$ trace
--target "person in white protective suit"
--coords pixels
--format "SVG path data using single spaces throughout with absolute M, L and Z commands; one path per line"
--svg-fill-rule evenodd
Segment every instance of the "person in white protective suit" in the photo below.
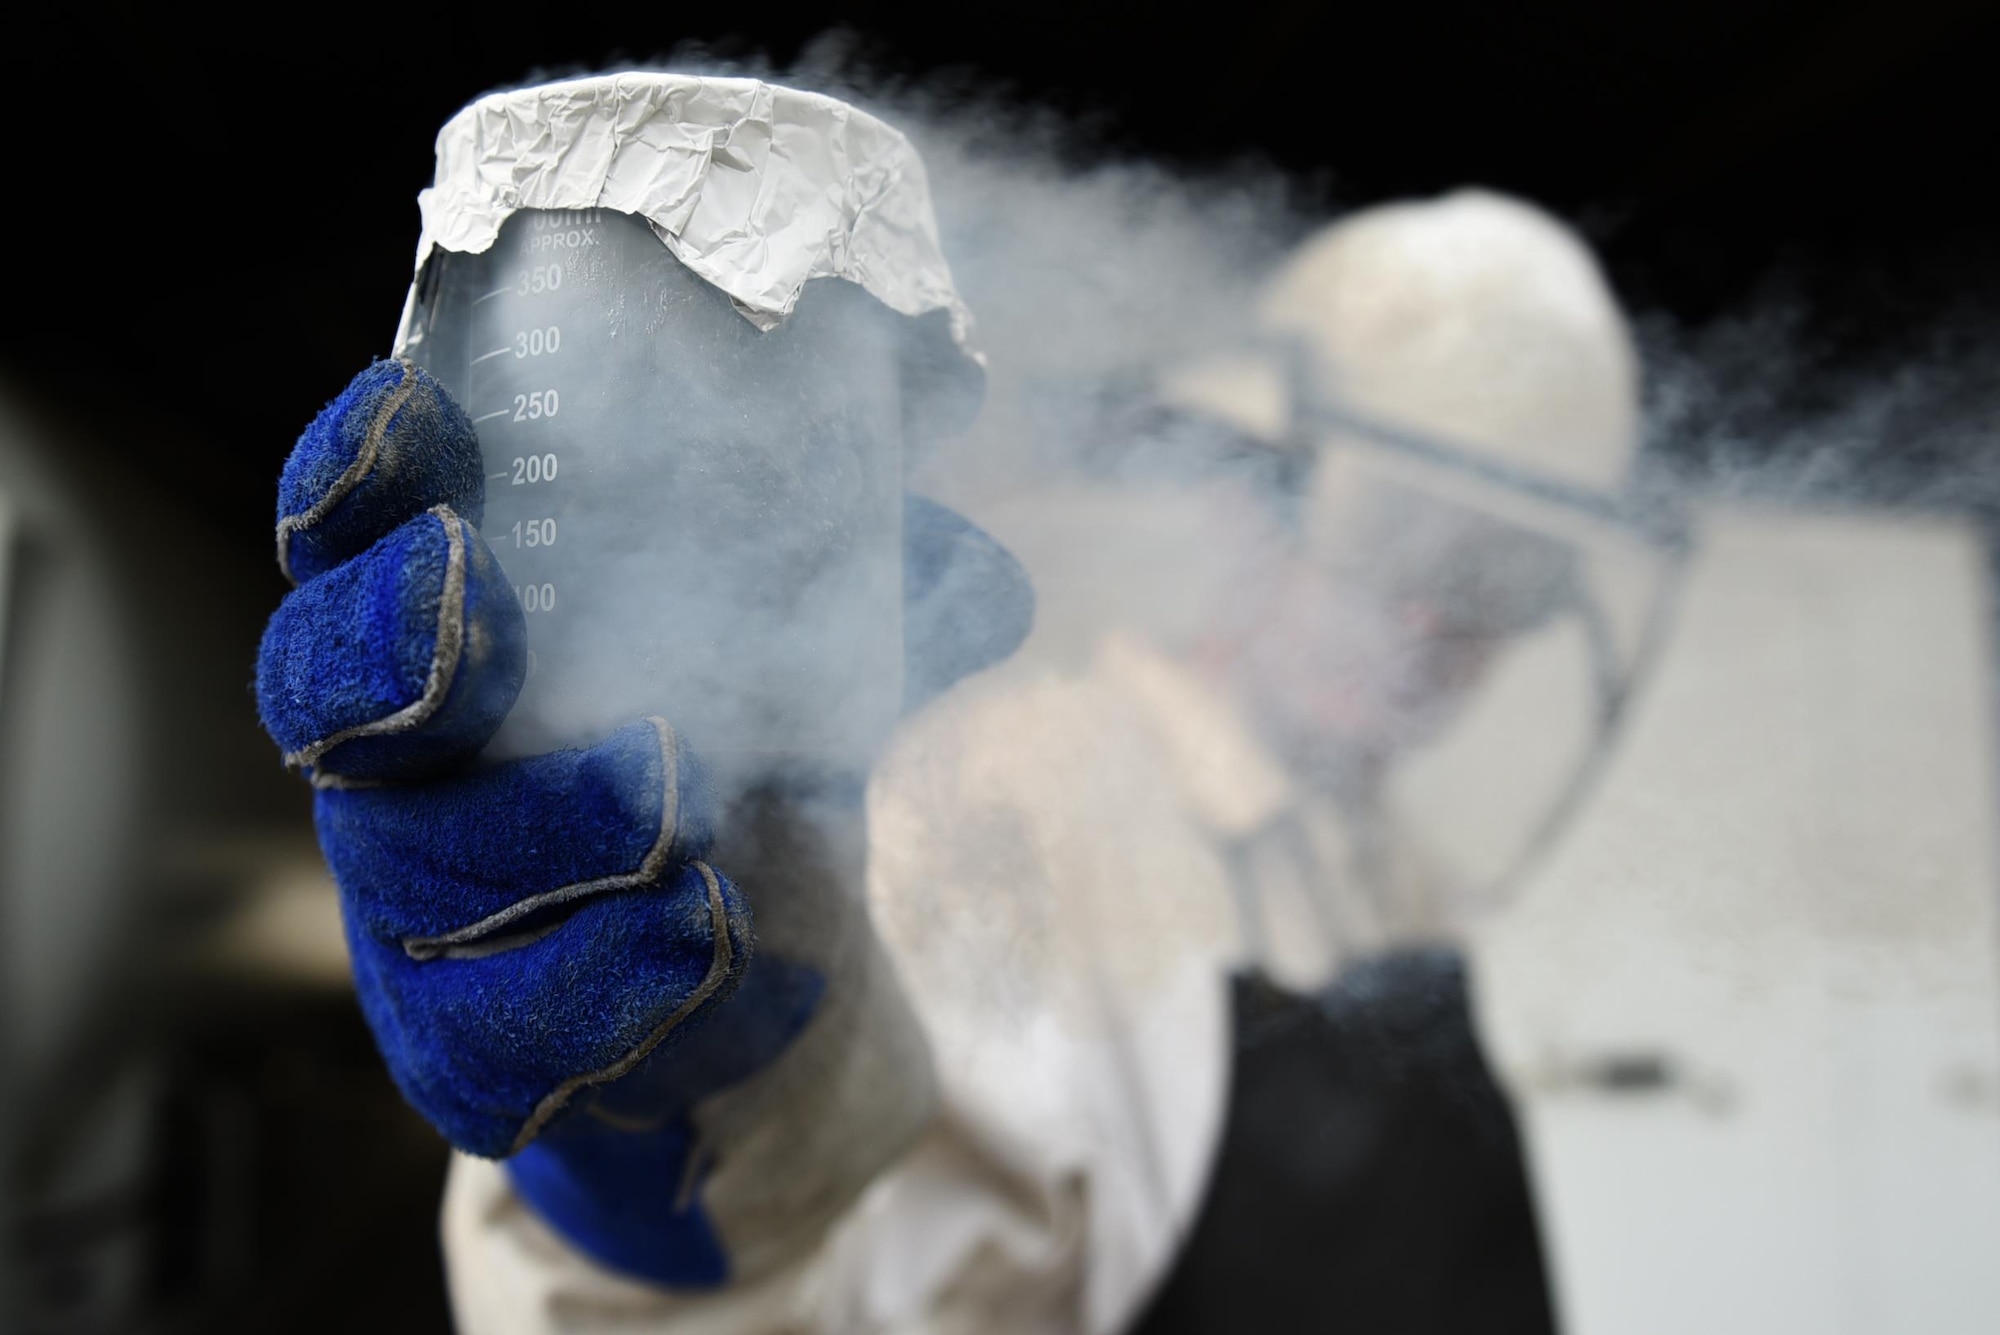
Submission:
M 1528 212 L 1487 196 L 1363 214 L 1306 249 L 1266 317 L 1305 336 L 1319 373 L 1290 381 L 1327 394 L 1311 520 L 1365 529 L 1368 504 L 1330 508 L 1339 468 L 1386 467 L 1404 484 L 1562 542 L 1575 559 L 1572 607 L 1495 652 L 1449 727 L 1403 755 L 1377 792 L 1445 900 L 1469 961 L 1471 1012 L 1484 1049 L 1520 1120 L 1556 1326 L 1572 1335 L 1991 1329 L 2000 1312 L 1989 1242 L 2000 1234 L 2000 934 L 1996 932 L 1988 573 L 1978 534 L 1962 520 L 1665 497 L 1620 483 L 1637 430 L 1635 363 L 1621 322 L 1579 248 Z M 1183 387 L 1268 435 L 1311 415 L 1255 362 Z M 1517 594 L 1536 585 L 1517 571 L 1500 583 Z
M 442 1221 L 455 1310 L 465 1331 L 1120 1331 L 1135 1321 L 1193 1232 L 1222 1140 L 1232 1066 L 1231 974 L 1247 970 L 1296 997 L 1316 997 L 1380 953 L 1450 945 L 1522 861 L 1622 705 L 1648 620 L 1604 612 L 1583 552 L 1599 529 L 1654 574 L 1661 544 L 1628 519 L 1618 495 L 1637 436 L 1636 361 L 1618 308 L 1588 254 L 1561 226 L 1522 203 L 1471 192 L 1358 213 L 1310 241 L 1274 281 L 1262 314 L 1270 346 L 1174 377 L 1162 396 L 1178 414 L 1303 473 L 1292 513 L 1229 473 L 1177 484 L 1193 542 L 1223 554 L 1207 596 L 1173 628 L 1113 630 L 1073 672 L 1034 652 L 958 688 L 908 722 L 870 783 L 868 882 L 872 921 L 926 1034 L 940 1099 L 926 1130 L 817 1236 L 759 1274 L 713 1292 L 671 1292 L 626 1279 L 584 1257 L 519 1198 L 497 1164 L 456 1158 Z M 1482 794 L 1509 809 L 1455 847 L 1427 848 L 1400 813 L 1402 771 L 1453 734 L 1525 645 L 1560 644 L 1515 702 L 1557 700 L 1559 746 L 1524 748 L 1520 783 Z M 1046 602 L 1061 602 L 1060 543 L 1005 515 L 985 517 L 1027 564 Z M 1449 772 L 1431 809 L 1453 810 Z

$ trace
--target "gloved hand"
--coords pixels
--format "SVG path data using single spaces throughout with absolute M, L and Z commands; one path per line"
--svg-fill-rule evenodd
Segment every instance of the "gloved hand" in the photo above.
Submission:
M 510 1160 L 515 1187 L 574 1242 L 614 1267 L 667 1284 L 718 1283 L 730 1275 L 730 1258 L 701 1207 L 696 1105 L 769 1065 L 811 1022 L 827 991 L 827 967 L 769 955 L 752 967 L 751 909 L 743 894 L 705 861 L 719 816 L 699 764 L 664 719 L 637 721 L 591 748 L 481 765 L 473 760 L 511 708 L 525 675 L 524 619 L 498 562 L 478 534 L 484 474 L 471 422 L 425 372 L 382 361 L 358 377 L 303 433 L 279 482 L 278 561 L 297 586 L 270 620 L 259 655 L 257 693 L 262 720 L 290 763 L 312 780 L 321 846 L 338 883 L 360 1003 L 403 1094 L 462 1151 Z M 1012 557 L 949 511 L 913 497 L 906 519 L 912 704 L 1012 649 L 1025 633 L 1033 602 Z

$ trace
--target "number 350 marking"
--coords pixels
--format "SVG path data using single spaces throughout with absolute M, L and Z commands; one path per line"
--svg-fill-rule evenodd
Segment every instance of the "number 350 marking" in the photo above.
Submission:
M 562 284 L 563 272 L 561 265 L 546 265 L 523 270 L 518 273 L 513 290 L 519 295 L 539 294 L 558 290 Z

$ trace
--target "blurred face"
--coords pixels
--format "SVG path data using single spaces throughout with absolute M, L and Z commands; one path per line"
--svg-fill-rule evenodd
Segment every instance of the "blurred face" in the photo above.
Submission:
M 1568 571 L 1566 548 L 1448 503 L 1387 487 L 1376 489 L 1358 509 L 1342 549 L 1312 551 L 1267 515 L 1231 505 L 1224 523 L 1257 552 L 1200 653 L 1208 672 L 1222 679 L 1256 722 L 1265 740 L 1304 776 L 1332 782 L 1374 770 L 1440 734 L 1480 682 L 1496 653 L 1509 639 L 1543 622 L 1557 603 Z
M 1305 559 L 1287 562 L 1246 605 L 1249 613 L 1234 643 L 1223 652 L 1230 685 L 1258 722 L 1267 740 L 1304 770 L 1343 770 L 1378 763 L 1429 739 L 1448 723 L 1457 703 L 1477 683 L 1498 642 L 1492 636 L 1455 630 L 1432 604 L 1415 597 L 1396 597 L 1341 581 Z

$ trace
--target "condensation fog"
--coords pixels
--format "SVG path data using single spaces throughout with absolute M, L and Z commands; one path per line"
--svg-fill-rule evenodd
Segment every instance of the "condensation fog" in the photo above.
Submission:
M 653 67 L 759 77 L 834 94 L 871 110 L 912 138 L 926 164 L 946 253 L 986 360 L 984 403 L 968 428 L 938 440 L 906 440 L 905 485 L 969 516 L 1023 562 L 1035 587 L 1035 630 L 1006 673 L 1085 674 L 1110 638 L 1134 638 L 1198 666 L 1209 647 L 1251 638 L 1248 709 L 1277 757 L 1348 805 L 1388 801 L 1428 847 L 1442 884 L 1402 928 L 1446 931 L 1547 841 L 1617 741 L 1619 711 L 1638 692 L 1671 620 L 1683 553 L 1662 553 L 1616 539 L 1596 548 L 1559 525 L 1494 545 L 1474 581 L 1418 593 L 1521 613 L 1487 646 L 1460 654 L 1411 647 L 1397 610 L 1350 601 L 1332 605 L 1297 582 L 1296 546 L 1315 466 L 1308 452 L 1247 446 L 1239 429 L 1176 405 L 1165 388 L 1187 372 L 1266 347 L 1255 320 L 1269 282 L 1295 248 L 1343 210 L 1325 189 L 1252 164 L 1195 172 L 1107 155 L 1061 116 L 963 82 L 911 85 L 868 73 L 834 40 L 786 70 L 687 53 Z M 1821 374 L 1808 309 L 1779 289 L 1697 335 L 1645 310 L 1629 310 L 1645 418 L 1630 473 L 1648 496 L 1718 497 L 1781 508 L 1989 512 L 1995 495 L 1966 330 L 1915 331 L 1906 362 Z M 1406 536 L 1358 560 L 1411 562 L 1401 585 L 1432 577 L 1434 550 L 1464 539 L 1450 520 L 1434 542 L 1398 484 L 1363 489 L 1338 520 L 1358 533 L 1394 529 Z M 820 620 L 788 650 L 781 627 L 765 627 L 764 651 L 804 662 L 855 661 L 881 696 L 881 581 L 867 577 L 869 615 Z M 591 674 L 583 694 L 627 715 L 646 703 L 637 657 L 578 644 L 572 670 Z M 769 597 L 723 574 L 678 596 L 692 623 L 724 626 Z M 658 563 L 635 559 L 621 591 L 617 563 L 589 572 L 597 599 L 622 611 L 657 606 Z M 1376 715 L 1358 759 L 1312 734 L 1341 710 Z M 632 626 L 611 632 L 646 644 L 646 662 L 687 640 L 683 626 Z M 769 571 L 771 561 L 713 545 L 704 529 L 706 571 Z M 717 661 L 726 698 L 726 644 L 702 644 Z

